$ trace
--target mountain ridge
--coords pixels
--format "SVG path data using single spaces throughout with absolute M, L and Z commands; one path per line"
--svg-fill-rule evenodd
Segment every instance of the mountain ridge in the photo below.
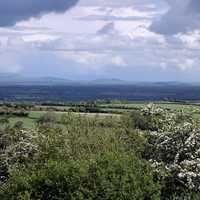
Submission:
M 50 76 L 38 77 L 33 77 L 23 76 L 19 74 L 9 73 L 3 73 L 5 74 L 0 74 L 0 86 L 7 85 L 39 85 L 48 85 L 98 85 L 129 85 L 150 86 L 186 86 L 184 85 L 200 86 L 200 83 L 194 82 L 195 83 L 190 83 L 174 81 L 161 82 L 157 81 L 153 82 L 133 81 L 129 81 L 115 78 L 106 78 L 90 80 L 73 80 L 65 78 L 59 77 Z

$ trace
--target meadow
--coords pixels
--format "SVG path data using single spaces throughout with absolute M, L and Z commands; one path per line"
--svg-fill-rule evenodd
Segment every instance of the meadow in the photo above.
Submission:
M 114 100 L 106 103 L 103 101 L 93 101 L 88 103 L 86 102 L 77 102 L 72 105 L 68 102 L 62 103 L 67 105 L 54 105 L 46 103 L 45 105 L 40 105 L 38 104 L 29 110 L 27 110 L 29 114 L 26 117 L 22 116 L 9 116 L 9 120 L 11 124 L 15 124 L 18 121 L 23 121 L 25 128 L 30 128 L 34 127 L 37 120 L 47 112 L 51 112 L 55 114 L 57 119 L 58 124 L 63 115 L 69 112 L 88 117 L 98 117 L 102 118 L 111 116 L 118 118 L 124 114 L 127 113 L 139 110 L 146 106 L 152 102 L 144 101 L 137 102 L 133 101 L 116 101 Z M 163 109 L 165 109 L 171 112 L 182 112 L 186 114 L 192 115 L 195 119 L 200 119 L 200 105 L 195 103 L 173 102 L 159 101 L 155 101 L 154 104 Z M 93 108 L 90 110 L 89 108 L 86 112 L 83 108 L 85 107 Z M 0 110 L 2 107 L 0 105 Z

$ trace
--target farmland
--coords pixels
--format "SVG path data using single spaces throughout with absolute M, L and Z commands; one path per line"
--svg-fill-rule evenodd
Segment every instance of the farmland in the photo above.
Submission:
M 103 101 L 98 101 L 96 102 L 77 102 L 72 104 L 65 102 L 60 105 L 48 104 L 43 105 L 38 104 L 30 107 L 26 110 L 29 114 L 26 116 L 16 116 L 8 115 L 9 120 L 11 124 L 15 124 L 18 120 L 19 121 L 23 122 L 26 128 L 30 128 L 34 127 L 37 120 L 47 112 L 51 112 L 55 114 L 58 122 L 59 123 L 62 116 L 70 112 L 78 115 L 89 117 L 97 117 L 103 118 L 111 116 L 118 118 L 123 114 L 128 113 L 139 110 L 153 102 L 143 101 L 144 102 L 124 101 L 126 102 L 120 101 L 110 101 L 108 104 Z M 190 115 L 197 119 L 200 119 L 200 105 L 192 103 L 170 102 L 157 101 L 153 104 L 170 112 L 182 112 L 186 114 Z M 15 107 L 15 102 L 8 104 L 12 107 Z M 3 104 L 0 107 L 0 109 L 5 108 Z M 16 103 L 20 107 L 21 103 Z M 1 116 L 1 118 L 3 117 L 5 116 Z
M 98 99 L 102 100 L 104 99 L 111 100 L 116 99 L 120 100 L 137 101 L 160 101 L 164 100 L 175 101 L 198 101 L 200 98 L 200 86 L 191 84 L 178 84 L 174 83 L 170 84 L 160 83 L 137 83 L 129 85 L 66 85 L 39 86 L 9 85 L 0 85 L 0 101 L 20 101 L 39 102 L 43 102 L 47 101 L 56 102 L 70 101 L 74 102 L 85 101 L 93 101 Z

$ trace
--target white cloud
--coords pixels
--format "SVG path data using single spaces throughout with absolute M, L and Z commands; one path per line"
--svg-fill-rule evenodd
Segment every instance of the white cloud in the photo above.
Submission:
M 200 16 L 200 12 L 199 14 L 200 8 L 200 1 L 198 0 L 175 0 L 177 1 L 171 0 L 166 0 L 169 4 L 170 8 L 168 12 L 161 17 L 163 18 L 157 19 L 152 23 L 151 30 L 157 32 L 161 34 L 170 35 L 176 34 L 181 32 L 182 33 L 189 32 L 192 30 L 200 29 L 200 23 L 199 25 Z
M 149 80 L 152 79 L 161 79 L 166 80 L 176 78 L 174 74 L 178 73 L 182 74 L 187 72 L 196 73 L 200 65 L 200 61 L 198 57 L 199 52 L 198 48 L 200 41 L 200 35 L 199 31 L 192 31 L 187 33 L 181 33 L 174 36 L 170 35 L 161 35 L 150 31 L 149 27 L 154 19 L 161 15 L 167 7 L 162 7 L 156 0 L 145 0 L 143 4 L 140 0 L 122 1 L 96 1 L 98 2 L 82 0 L 79 5 L 70 11 L 62 15 L 50 14 L 45 16 L 40 19 L 32 19 L 26 22 L 20 23 L 15 27 L 12 28 L 0 29 L 0 72 L 4 72 L 5 65 L 9 71 L 12 71 L 30 74 L 44 74 L 48 73 L 53 75 L 60 74 L 69 78 L 98 77 L 121 77 L 125 79 L 135 79 L 144 77 Z M 70 28 L 66 25 L 70 23 Z
M 121 57 L 119 56 L 115 56 L 111 58 L 111 61 L 113 65 L 120 66 L 120 67 L 127 66 L 127 65 L 126 61 Z

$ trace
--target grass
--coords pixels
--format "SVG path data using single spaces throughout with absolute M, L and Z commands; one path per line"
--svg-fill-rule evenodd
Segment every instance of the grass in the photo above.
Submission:
M 101 118 L 112 116 L 116 117 L 120 117 L 122 115 L 118 114 L 113 114 L 116 113 L 121 113 L 121 114 L 129 112 L 136 109 L 140 109 L 149 103 L 145 102 L 130 102 L 128 103 L 101 104 L 97 105 L 97 107 L 103 111 L 109 112 L 107 113 L 73 113 L 75 114 L 84 116 L 89 117 L 93 117 L 97 116 Z M 200 106 L 198 105 L 191 105 L 178 103 L 164 102 L 155 102 L 156 105 L 162 108 L 170 110 L 175 112 L 178 111 L 183 111 L 184 113 L 191 114 L 194 118 L 199 119 L 200 119 Z M 28 128 L 32 128 L 34 127 L 36 122 L 40 117 L 46 113 L 48 112 L 46 111 L 30 111 L 30 113 L 28 117 L 13 117 L 9 118 L 10 123 L 13 125 L 18 121 L 22 121 L 23 122 L 25 127 Z M 59 121 L 61 116 L 66 113 L 69 108 L 70 107 L 64 106 L 60 106 L 55 108 L 60 108 L 59 109 L 59 111 L 51 111 L 56 114 L 59 123 Z M 48 108 L 54 108 L 56 107 L 54 106 L 39 106 L 40 110 L 44 110 Z
M 10 120 L 9 121 L 11 125 L 13 125 L 17 122 L 19 121 L 23 122 L 25 128 L 34 128 L 35 124 L 35 120 L 31 119 L 28 117 L 24 118 L 26 117 L 12 117 L 8 119 Z
M 24 123 L 24 127 L 27 128 L 34 128 L 36 121 L 42 116 L 46 113 L 48 112 L 46 111 L 31 111 L 28 117 L 13 117 L 9 118 L 9 121 L 13 126 L 16 122 L 20 121 Z M 108 116 L 120 117 L 120 115 L 119 114 L 101 113 L 75 113 L 73 114 L 89 117 L 95 117 L 97 116 L 101 118 L 110 117 Z M 62 115 L 68 113 L 66 112 L 53 112 L 56 116 L 59 122 L 60 119 Z
M 200 113 L 200 106 L 196 105 L 191 105 L 176 103 L 171 103 L 155 102 L 156 105 L 162 108 L 167 109 L 174 111 L 181 111 L 181 110 L 188 113 L 193 112 L 195 111 Z M 116 110 L 114 109 L 118 110 L 116 111 L 123 110 L 139 109 L 149 104 L 146 102 L 137 103 L 139 102 L 136 103 L 130 103 L 120 104 L 122 103 L 116 104 L 102 104 L 101 107 L 107 109 Z

